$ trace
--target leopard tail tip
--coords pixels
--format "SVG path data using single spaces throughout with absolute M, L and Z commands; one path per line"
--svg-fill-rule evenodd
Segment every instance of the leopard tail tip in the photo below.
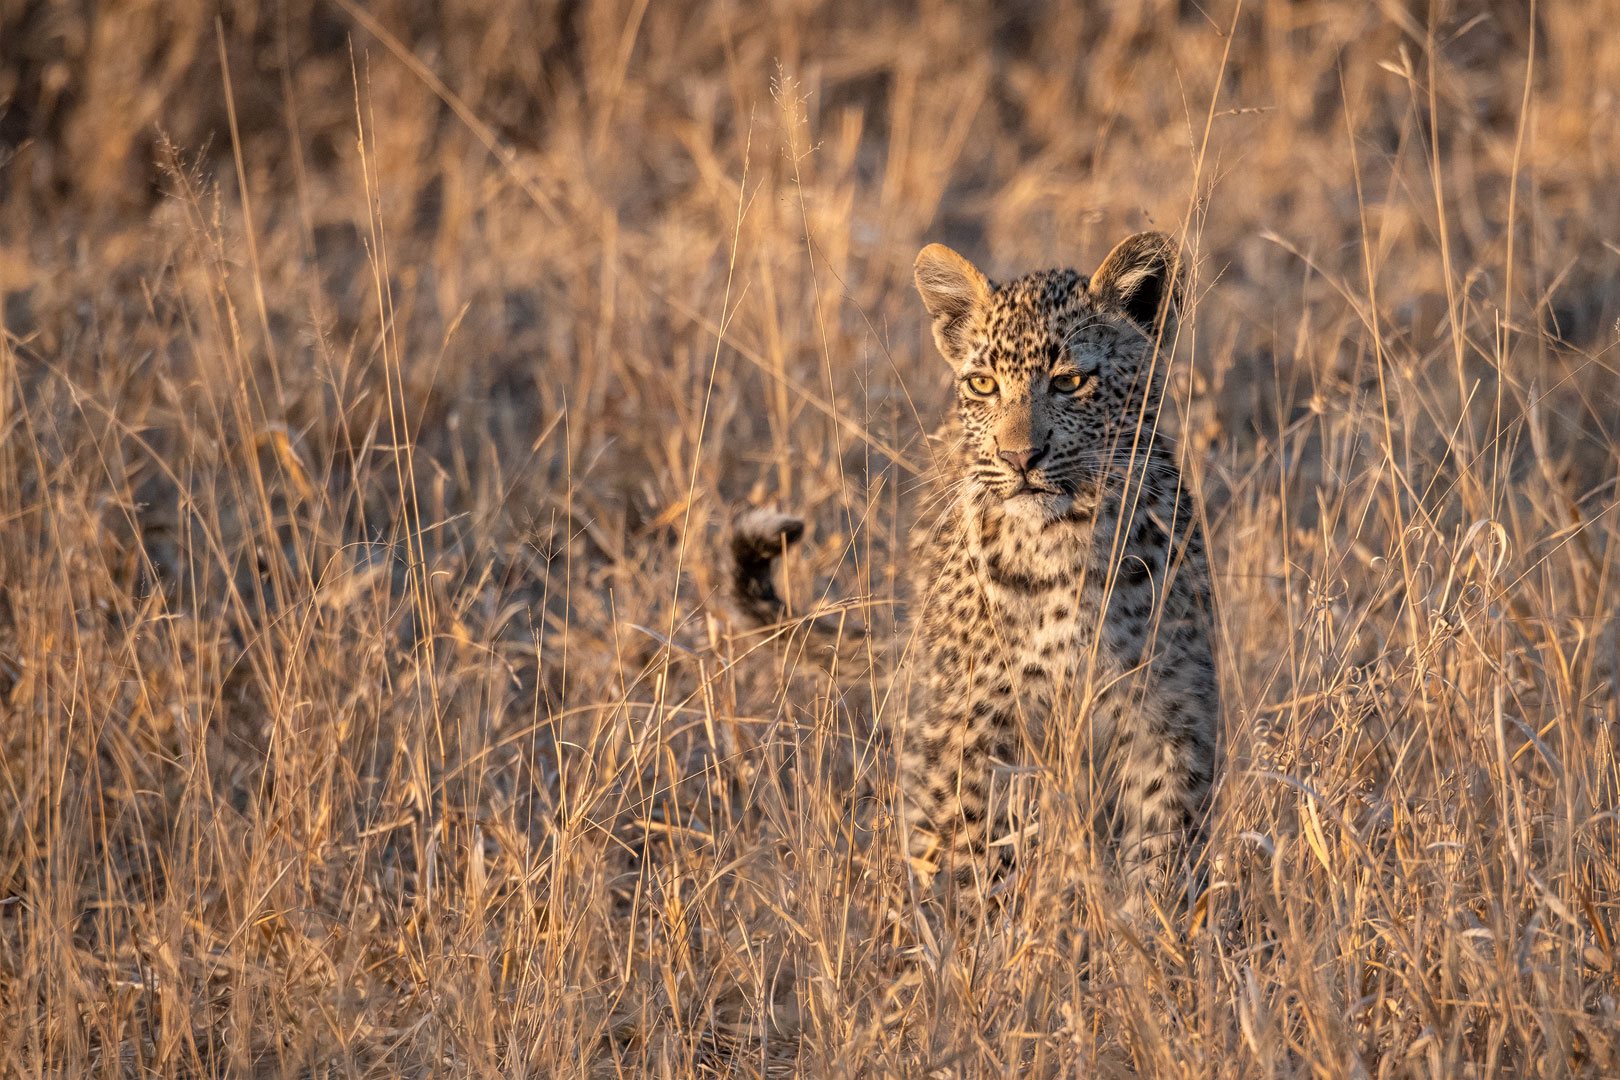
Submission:
M 786 616 L 786 606 L 774 585 L 773 574 L 775 561 L 785 549 L 801 540 L 806 529 L 803 519 L 771 509 L 754 507 L 744 510 L 733 521 L 731 548 L 733 559 L 733 594 L 738 606 L 750 620 L 761 626 L 774 625 Z

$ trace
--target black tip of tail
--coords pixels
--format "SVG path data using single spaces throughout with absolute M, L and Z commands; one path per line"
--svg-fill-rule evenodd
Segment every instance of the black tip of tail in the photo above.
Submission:
M 804 536 L 805 526 L 801 519 L 768 509 L 752 508 L 742 513 L 734 520 L 732 542 L 734 568 L 733 587 L 736 601 L 744 613 L 760 625 L 775 624 L 785 616 L 786 606 L 775 588 L 773 577 L 774 562 L 785 548 L 798 542 Z

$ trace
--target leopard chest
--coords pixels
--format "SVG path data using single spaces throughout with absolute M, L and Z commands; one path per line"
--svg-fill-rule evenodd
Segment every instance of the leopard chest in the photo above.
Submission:
M 1144 646 L 1130 613 L 1136 603 L 1124 599 L 1117 571 L 1110 584 L 1104 568 L 1084 567 L 1068 580 L 1037 589 L 1004 585 L 987 576 L 985 609 L 996 625 L 1005 678 L 1015 689 L 1022 732 L 1037 746 L 1108 756 L 1123 731 L 1138 724 L 1142 691 L 1149 676 L 1141 661 Z
M 1101 592 L 1082 570 L 1071 577 L 1041 582 L 1033 588 L 1027 578 L 1008 581 L 1003 575 L 985 574 L 986 612 L 993 626 L 1002 666 L 1026 695 L 1048 698 L 1073 681 L 1096 650 L 1102 614 Z
M 1094 522 L 1063 522 L 1037 527 L 1005 519 L 988 518 L 983 522 L 973 556 L 1001 664 L 1026 701 L 1054 704 L 1066 698 L 1094 696 L 1098 686 L 1117 678 L 1133 664 L 1132 653 L 1140 651 L 1129 632 L 1136 603 L 1134 582 L 1126 581 L 1117 569 L 1110 573 L 1107 542 Z

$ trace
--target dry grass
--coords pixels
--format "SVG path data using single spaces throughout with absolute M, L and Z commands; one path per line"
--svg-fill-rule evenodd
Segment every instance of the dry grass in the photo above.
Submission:
M 975 1076 L 1620 1076 L 1615 964 L 1620 927 L 1615 317 L 1620 314 L 1620 21 L 1598 4 L 1447 6 L 1333 0 L 1046 4 L 453 3 L 227 2 L 211 4 L 0 5 L 0 293 L 0 1076 L 919 1076 L 925 1064 Z M 1148 224 L 1181 232 L 1197 259 L 1197 303 L 1177 355 L 1178 433 L 1206 501 L 1218 576 L 1228 764 L 1216 826 L 1219 878 L 1197 930 L 1114 935 L 1082 846 L 1052 843 L 1003 923 L 908 965 L 878 914 L 905 882 L 885 807 L 893 769 L 876 721 L 904 708 L 887 661 L 837 674 L 729 631 L 712 552 L 733 504 L 774 495 L 815 522 L 788 574 L 801 607 L 826 592 L 888 636 L 914 471 L 948 391 L 909 284 L 910 258 L 926 239 L 956 243 L 993 272 L 1096 261 L 1119 236 Z

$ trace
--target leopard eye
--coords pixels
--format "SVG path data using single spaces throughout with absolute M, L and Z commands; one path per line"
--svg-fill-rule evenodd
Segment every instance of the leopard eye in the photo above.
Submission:
M 1083 381 L 1080 375 L 1073 373 L 1065 373 L 1053 377 L 1050 386 L 1057 393 L 1073 393 L 1079 389 Z
M 979 397 L 989 397 L 995 394 L 997 389 L 997 383 L 993 377 L 986 375 L 977 375 L 968 377 L 965 381 L 970 393 Z

